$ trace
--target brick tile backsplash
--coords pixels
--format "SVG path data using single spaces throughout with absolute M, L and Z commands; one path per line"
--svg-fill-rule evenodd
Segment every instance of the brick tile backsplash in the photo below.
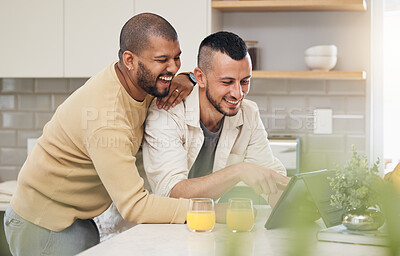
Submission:
M 270 133 L 281 133 L 286 131 L 286 116 L 278 115 L 280 116 L 262 115 L 261 118 L 263 122 L 265 129 Z
M 346 113 L 349 114 L 365 114 L 366 104 L 365 98 L 360 96 L 356 96 L 352 97 L 353 96 L 349 96 L 347 97 L 346 98 Z
M 8 181 L 12 180 L 16 180 L 20 169 L 20 167 L 12 166 L 0 166 L 0 182 Z
M 309 97 L 309 106 L 312 110 L 321 108 L 323 109 L 328 108 L 333 110 L 333 114 L 344 114 L 346 105 L 345 104 L 345 97 L 340 97 L 336 96 L 330 97 L 321 97 L 311 96 L 313 97 Z
M 15 96 L 13 95 L 0 95 L 0 110 L 7 110 L 14 109 L 15 107 Z
M 282 95 L 287 94 L 288 90 L 287 88 L 287 84 L 286 80 L 282 79 L 261 79 L 253 78 L 251 81 L 251 85 L 249 95 Z
M 86 78 L 71 78 L 67 80 L 69 81 L 68 85 L 68 92 L 70 93 L 74 92 L 74 91 L 82 86 L 88 79 Z
M 348 153 L 352 151 L 353 144 L 358 153 L 365 153 L 366 145 L 366 137 L 363 135 L 347 135 L 346 146 L 346 152 L 348 152 Z
M 299 133 L 312 132 L 313 130 L 313 118 L 305 116 L 303 116 L 289 115 L 286 120 L 287 126 L 288 131 L 290 131 L 290 133 Z
M 66 94 L 60 94 L 58 95 L 52 95 L 52 110 L 56 110 L 58 106 L 64 102 L 68 97 L 70 95 Z
M 306 104 L 306 98 L 303 96 L 273 96 L 269 97 L 269 107 L 268 112 L 273 114 L 292 113 L 296 112 L 298 114 L 303 113 L 301 114 L 305 114 L 308 112 L 308 108 Z
M 1 93 L 33 93 L 33 89 L 34 79 L 26 78 L 15 79 L 9 78 L 3 78 L 2 81 Z
M 325 135 L 313 134 L 309 134 L 307 140 L 307 147 L 308 152 L 344 152 L 345 150 L 345 136 L 343 135 Z
M 29 95 L 25 94 L 23 95 L 18 95 L 18 110 L 37 111 L 50 111 L 51 109 L 51 99 L 50 95 Z
M 20 112 L 2 112 L 2 127 L 5 128 L 12 128 L 16 129 L 20 128 L 25 129 L 32 129 L 34 125 L 34 119 L 33 117 L 34 113 Z
M 328 94 L 333 95 L 365 95 L 366 87 L 365 82 L 363 81 L 356 81 L 336 80 L 331 80 L 326 82 L 327 84 L 327 88 Z
M 367 135 L 366 86 L 366 81 L 287 79 L 261 79 L 253 78 L 251 82 L 251 90 L 246 98 L 256 102 L 260 110 L 261 118 L 267 131 L 270 136 L 291 135 L 301 137 L 300 168 L 301 172 L 312 171 L 327 168 L 332 168 L 336 164 L 345 162 L 351 154 L 351 145 L 354 144 L 359 152 L 367 152 Z M 42 78 L 38 79 L 32 78 L 15 79 L 11 78 L 0 78 L 0 180 L 6 180 L 15 179 L 26 157 L 26 150 L 27 138 L 36 138 L 40 136 L 44 125 L 51 119 L 56 108 L 73 92 L 86 82 L 88 78 Z M 313 110 L 317 108 L 329 108 L 333 110 L 333 135 L 319 135 L 313 133 Z
M 35 128 L 38 129 L 42 129 L 47 122 L 50 121 L 50 120 L 54 114 L 53 112 L 49 113 L 35 113 Z
M 68 85 L 68 79 L 56 78 L 48 78 L 44 79 L 36 79 L 35 86 L 35 92 L 38 93 L 67 93 L 69 92 Z
M 295 95 L 326 95 L 325 82 L 324 80 L 308 80 L 292 79 L 294 80 L 289 80 L 289 84 L 288 90 L 289 88 L 289 93 Z
M 0 147 L 15 147 L 16 145 L 16 131 L 14 130 L 0 130 Z
M 334 118 L 333 121 L 333 129 L 334 133 L 351 134 L 364 134 L 365 130 L 366 124 L 364 119 L 352 119 L 338 118 Z
M 263 113 L 267 111 L 268 107 L 268 97 L 263 95 L 247 95 L 246 98 L 247 99 L 252 101 L 256 103 L 259 109 L 260 113 Z
M 25 161 L 27 156 L 27 152 L 26 148 L 0 148 L 0 164 L 3 165 L 10 165 L 8 166 L 16 165 L 21 166 Z
M 327 166 L 326 168 L 331 170 L 335 170 L 338 168 L 336 167 L 343 168 L 346 163 L 351 159 L 352 155 L 352 153 L 350 152 L 330 152 L 327 158 Z
M 17 132 L 17 143 L 18 147 L 27 147 L 27 139 L 30 138 L 37 138 L 41 136 L 42 134 L 42 130 L 21 130 Z

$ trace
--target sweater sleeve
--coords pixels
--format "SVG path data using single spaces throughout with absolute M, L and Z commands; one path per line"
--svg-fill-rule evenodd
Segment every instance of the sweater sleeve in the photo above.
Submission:
M 143 188 L 144 181 L 139 174 L 135 164 L 136 159 L 135 156 L 139 142 L 133 135 L 131 130 L 119 128 L 100 128 L 89 139 L 87 146 L 88 152 L 97 173 L 112 200 L 125 220 L 138 223 L 184 223 L 186 218 L 186 213 L 189 207 L 189 201 L 186 199 L 176 199 L 161 197 L 154 195 L 150 195 L 148 191 Z

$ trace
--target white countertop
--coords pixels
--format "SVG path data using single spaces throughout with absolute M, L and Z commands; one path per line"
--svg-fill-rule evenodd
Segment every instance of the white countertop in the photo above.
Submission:
M 1 182 L 0 183 L 0 211 L 5 211 L 7 208 L 11 199 L 12 195 L 14 194 L 17 187 L 17 181 L 15 180 L 9 180 L 11 181 Z
M 0 211 L 6 211 L 7 207 L 8 207 L 9 203 L 1 203 L 0 201 Z
M 226 251 L 238 245 L 234 255 L 267 255 L 289 255 L 290 250 L 294 249 L 294 241 L 290 239 L 290 235 L 287 230 L 283 229 L 265 230 L 264 225 L 266 218 L 270 212 L 270 208 L 264 208 L 259 210 L 255 226 L 251 232 L 237 233 L 229 232 L 226 224 L 216 224 L 212 233 L 191 233 L 185 224 L 144 224 L 138 225 L 110 239 L 79 254 L 80 256 L 119 255 L 183 255 L 187 256 L 200 255 L 204 256 L 213 255 L 233 255 Z M 361 256 L 384 255 L 388 254 L 388 249 L 384 247 L 372 246 L 326 242 L 318 242 L 313 232 L 310 237 L 310 251 L 305 252 L 303 255 L 344 255 Z

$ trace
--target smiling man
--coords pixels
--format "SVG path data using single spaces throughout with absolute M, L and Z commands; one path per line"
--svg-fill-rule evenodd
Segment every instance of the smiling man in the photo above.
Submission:
M 74 255 L 98 243 L 99 233 L 92 219 L 106 210 L 113 201 L 125 220 L 138 223 L 185 223 L 189 202 L 185 199 L 174 199 L 150 195 L 143 187 L 143 180 L 139 175 L 135 164 L 137 152 L 141 143 L 143 134 L 143 125 L 148 107 L 154 96 L 163 97 L 168 95 L 172 79 L 180 67 L 180 56 L 181 52 L 176 31 L 166 20 L 159 16 L 147 13 L 138 15 L 130 19 L 122 28 L 120 39 L 119 61 L 111 64 L 102 71 L 92 77 L 59 106 L 53 117 L 44 127 L 43 134 L 29 155 L 20 172 L 18 179 L 18 186 L 4 217 L 6 237 L 13 255 Z M 190 83 L 188 87 L 177 88 L 170 93 L 188 95 L 193 87 Z
M 181 198 L 207 197 L 216 199 L 220 197 L 236 184 L 241 181 L 252 187 L 256 193 L 270 195 L 274 199 L 279 196 L 280 188 L 286 185 L 289 180 L 285 175 L 286 171 L 281 162 L 273 156 L 268 142 L 267 135 L 261 120 L 258 109 L 255 103 L 244 99 L 250 88 L 250 80 L 252 71 L 251 62 L 245 43 L 241 38 L 231 32 L 219 32 L 209 36 L 203 40 L 200 46 L 198 56 L 198 67 L 193 71 L 198 84 L 190 95 L 174 108 L 167 111 L 159 110 L 155 104 L 150 106 L 146 123 L 143 145 L 143 157 L 145 170 L 153 192 L 160 195 Z

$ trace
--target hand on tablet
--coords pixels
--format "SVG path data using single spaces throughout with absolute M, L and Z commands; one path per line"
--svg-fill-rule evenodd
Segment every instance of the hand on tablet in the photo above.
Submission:
M 274 208 L 283 192 L 283 190 L 279 190 L 278 192 L 274 194 L 270 194 L 268 200 L 268 202 L 272 209 L 273 208 Z
M 260 194 L 273 195 L 278 193 L 284 190 L 290 179 L 288 177 L 269 169 L 255 164 L 242 162 L 240 168 L 240 179 L 249 186 L 253 188 L 256 193 Z

